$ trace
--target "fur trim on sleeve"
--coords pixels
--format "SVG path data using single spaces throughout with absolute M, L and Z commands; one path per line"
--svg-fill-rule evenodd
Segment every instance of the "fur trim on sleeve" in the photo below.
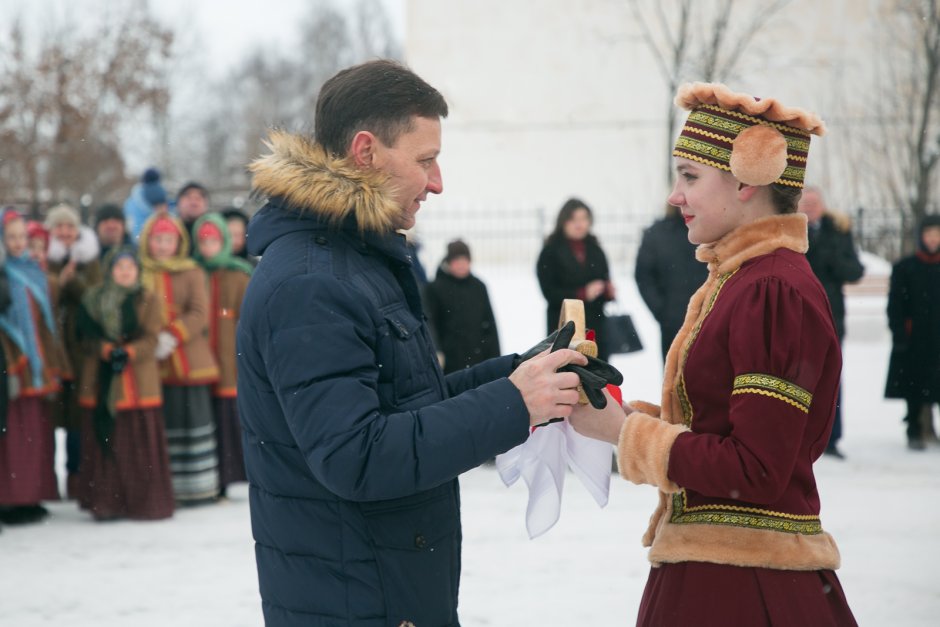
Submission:
M 641 412 L 635 412 L 628 415 L 621 430 L 618 446 L 618 463 L 620 474 L 627 480 L 637 484 L 648 484 L 656 486 L 663 492 L 670 493 L 678 492 L 681 488 L 667 477 L 670 451 L 675 440 L 680 434 L 691 430 L 683 425 L 669 423 Z

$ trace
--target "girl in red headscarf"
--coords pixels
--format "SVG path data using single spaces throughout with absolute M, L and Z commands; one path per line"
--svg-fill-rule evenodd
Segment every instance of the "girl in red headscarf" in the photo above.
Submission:
M 160 374 L 163 385 L 164 411 L 175 498 L 181 504 L 195 504 L 213 501 L 218 497 L 218 470 L 217 443 L 210 396 L 210 387 L 218 382 L 219 371 L 208 343 L 209 307 L 205 273 L 189 256 L 189 235 L 179 219 L 164 213 L 152 215 L 143 226 L 140 239 L 141 283 L 147 289 L 155 292 L 161 305 L 161 328 L 157 336 L 156 356 L 160 363 Z

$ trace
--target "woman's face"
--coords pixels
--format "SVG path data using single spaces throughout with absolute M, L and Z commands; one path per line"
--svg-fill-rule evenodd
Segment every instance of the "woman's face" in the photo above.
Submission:
M 42 266 L 46 262 L 46 239 L 39 237 L 34 237 L 29 239 L 28 240 L 28 246 L 30 257 Z
M 930 254 L 934 254 L 940 251 L 940 227 L 936 226 L 932 226 L 923 230 L 922 233 L 921 238 L 925 248 Z
M 69 222 L 61 222 L 52 227 L 50 235 L 60 241 L 66 249 L 70 248 L 78 238 L 79 232 L 77 227 L 73 224 Z
M 730 173 L 685 158 L 675 157 L 677 175 L 675 185 L 666 201 L 680 210 L 688 229 L 688 240 L 694 244 L 703 244 L 715 242 L 739 226 L 748 222 L 751 218 L 741 205 L 737 194 L 739 183 Z
M 3 241 L 8 253 L 12 257 L 20 257 L 26 249 L 28 244 L 26 224 L 22 218 L 17 218 L 12 220 L 4 226 L 3 235 Z
M 131 287 L 136 283 L 139 272 L 137 265 L 131 258 L 125 256 L 118 259 L 114 264 L 111 271 L 112 278 L 117 285 L 124 287 Z
M 198 241 L 198 248 L 201 255 L 204 259 L 209 260 L 213 258 L 221 252 L 223 247 L 223 244 L 221 239 L 217 237 L 201 237 Z
M 565 223 L 563 228 L 566 239 L 573 240 L 579 240 L 583 239 L 589 234 L 591 226 L 591 219 L 588 211 L 584 208 L 578 208 L 573 211 L 570 217 Z
M 172 233 L 158 233 L 150 236 L 148 243 L 149 253 L 155 260 L 162 261 L 172 258 L 176 254 L 179 244 L 180 238 L 178 234 Z

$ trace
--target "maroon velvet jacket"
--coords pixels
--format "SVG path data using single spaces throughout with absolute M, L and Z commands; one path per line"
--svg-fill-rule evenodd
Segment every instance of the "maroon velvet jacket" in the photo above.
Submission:
M 663 491 L 660 504 L 645 538 L 653 563 L 693 561 L 797 570 L 837 569 L 840 558 L 835 543 L 819 522 L 820 504 L 812 467 L 825 448 L 832 424 L 841 368 L 841 355 L 827 298 L 805 258 L 806 226 L 803 216 L 774 216 L 739 228 L 714 245 L 699 247 L 698 258 L 709 262 L 710 278 L 691 301 L 686 321 L 668 355 L 662 415 L 655 406 L 641 404 L 641 411 L 628 417 L 620 441 L 621 474 L 634 482 L 658 485 Z

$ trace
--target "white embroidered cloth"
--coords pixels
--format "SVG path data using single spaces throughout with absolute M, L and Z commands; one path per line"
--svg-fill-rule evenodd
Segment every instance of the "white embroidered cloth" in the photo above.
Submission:
M 569 466 L 600 507 L 607 506 L 613 454 L 613 447 L 608 443 L 580 435 L 564 420 L 535 429 L 524 443 L 496 457 L 496 466 L 502 480 L 509 487 L 522 477 L 528 487 L 529 496 L 526 514 L 526 526 L 530 539 L 534 539 L 549 530 L 559 520 L 562 494 L 566 472 Z

